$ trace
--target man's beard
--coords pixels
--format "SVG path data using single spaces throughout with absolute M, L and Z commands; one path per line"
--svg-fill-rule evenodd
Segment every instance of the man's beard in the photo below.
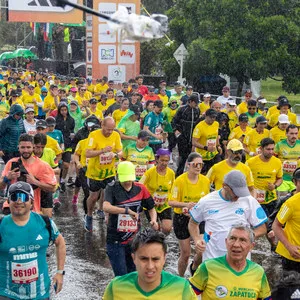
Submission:
M 26 153 L 22 153 L 21 156 L 22 158 L 26 160 L 30 158 L 31 157 L 33 152 L 24 152 Z

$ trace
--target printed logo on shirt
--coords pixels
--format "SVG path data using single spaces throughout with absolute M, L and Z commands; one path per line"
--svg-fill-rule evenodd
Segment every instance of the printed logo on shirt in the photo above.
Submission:
M 215 214 L 219 212 L 219 210 L 209 210 L 208 213 L 210 215 Z
M 37 240 L 43 240 L 42 236 L 39 234 L 36 239 Z
M 300 299 L 300 292 L 298 288 L 297 291 L 296 289 L 292 295 L 291 294 L 291 299 Z
M 228 292 L 227 288 L 224 286 L 217 286 L 215 290 L 215 293 L 218 298 L 223 298 L 227 296 Z
M 237 209 L 237 211 L 236 209 L 235 214 L 242 215 L 244 214 L 244 210 L 241 208 Z

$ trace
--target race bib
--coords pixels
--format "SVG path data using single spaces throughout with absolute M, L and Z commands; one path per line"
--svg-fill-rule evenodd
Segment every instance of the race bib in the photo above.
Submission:
M 215 147 L 216 145 L 216 139 L 208 139 L 207 142 L 207 147 L 211 146 L 209 147 Z
M 297 166 L 297 162 L 295 161 L 284 161 L 283 164 L 283 171 L 286 173 L 292 173 L 296 170 Z
M 164 205 L 165 201 L 166 202 L 168 195 L 166 194 L 160 194 L 156 192 L 155 192 L 153 196 L 154 201 L 156 206 L 160 206 Z
M 160 135 L 162 132 L 162 128 L 160 124 L 159 126 L 155 128 L 155 133 L 156 135 Z
M 113 160 L 111 153 L 110 152 L 106 153 L 100 154 L 99 158 L 101 166 L 102 165 L 111 164 L 112 162 L 112 158 Z
M 265 201 L 266 192 L 265 190 L 261 190 L 257 189 L 256 192 L 256 198 L 259 203 L 261 203 Z
M 118 216 L 118 220 L 117 231 L 120 232 L 136 232 L 138 229 L 138 224 L 136 220 L 133 220 L 129 214 L 119 214 Z
M 38 265 L 37 260 L 35 260 L 25 263 L 18 263 L 12 262 L 11 268 L 12 272 L 12 281 L 13 283 L 22 284 L 27 284 L 38 280 L 38 275 L 39 277 L 38 270 Z
M 136 176 L 138 177 L 142 177 L 147 170 L 147 165 L 137 165 L 135 171 L 136 169 Z

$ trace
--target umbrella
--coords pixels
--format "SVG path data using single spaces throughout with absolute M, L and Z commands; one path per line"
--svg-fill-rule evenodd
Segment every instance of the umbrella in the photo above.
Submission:
M 37 59 L 37 56 L 32 52 L 28 49 L 25 49 L 21 48 L 16 50 L 13 52 L 14 57 L 21 57 L 28 58 Z
M 13 52 L 9 51 L 5 52 L 3 52 L 0 56 L 0 60 L 9 59 L 15 58 L 14 57 Z

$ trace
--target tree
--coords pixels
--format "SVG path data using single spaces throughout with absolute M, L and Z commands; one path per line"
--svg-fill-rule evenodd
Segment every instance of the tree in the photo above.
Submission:
M 267 0 L 263 1 L 257 0 L 179 0 L 169 11 L 171 34 L 179 45 L 182 41 L 188 47 L 189 55 L 185 69 L 185 75 L 187 79 L 192 79 L 197 74 L 206 74 L 212 72 L 216 74 L 221 73 L 236 77 L 239 83 L 240 91 L 244 82 L 248 82 L 251 78 L 255 80 L 262 79 L 279 74 L 283 76 L 283 87 L 286 91 L 296 93 L 300 92 L 300 46 L 300 2 L 296 0 Z

